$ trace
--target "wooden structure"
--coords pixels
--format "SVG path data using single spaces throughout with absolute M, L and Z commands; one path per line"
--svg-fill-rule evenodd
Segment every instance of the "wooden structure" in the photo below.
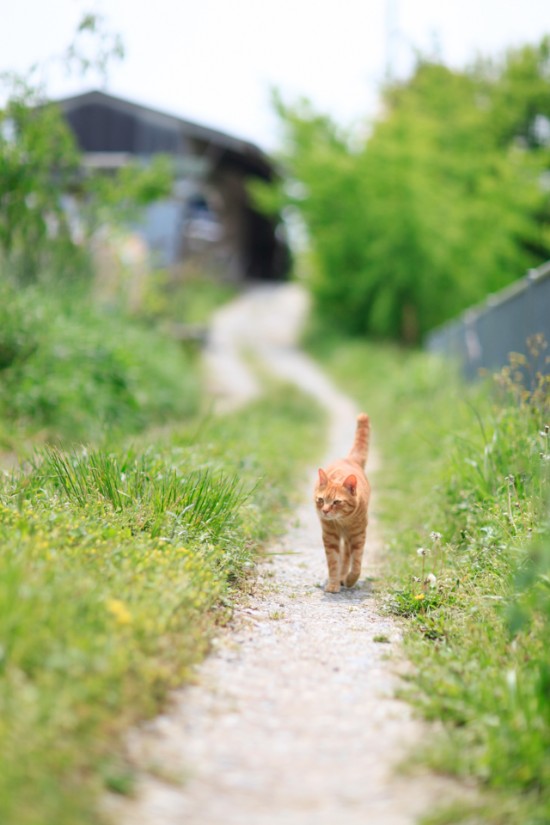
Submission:
M 275 174 L 272 162 L 258 147 L 246 141 L 177 117 L 98 91 L 93 91 L 57 101 L 83 153 L 86 166 L 106 173 L 136 159 L 145 163 L 157 153 L 172 155 L 175 161 L 176 177 L 172 198 L 150 206 L 139 229 L 159 266 L 186 264 L 200 266 L 232 280 L 273 280 L 286 278 L 289 266 L 289 251 L 279 222 L 263 215 L 251 204 L 246 187 L 250 179 L 272 180 Z

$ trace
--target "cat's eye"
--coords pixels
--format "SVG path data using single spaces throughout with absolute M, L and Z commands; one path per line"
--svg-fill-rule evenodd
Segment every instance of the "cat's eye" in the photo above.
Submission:
M 317 504 L 324 504 L 324 499 L 321 497 L 316 498 Z
M 338 506 L 342 504 L 342 501 L 340 500 L 334 500 L 333 503 L 334 506 Z

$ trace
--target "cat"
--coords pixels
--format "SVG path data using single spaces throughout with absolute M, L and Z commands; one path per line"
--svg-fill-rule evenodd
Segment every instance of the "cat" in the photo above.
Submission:
M 346 458 L 335 461 L 324 470 L 319 468 L 319 475 L 314 494 L 317 513 L 320 519 L 328 569 L 328 581 L 324 590 L 329 593 L 339 593 L 341 585 L 352 587 L 357 581 L 360 575 L 368 521 L 368 508 L 370 496 L 370 485 L 364 471 L 368 453 L 370 434 L 370 418 L 364 413 L 360 413 L 357 418 L 357 424 L 353 446 Z

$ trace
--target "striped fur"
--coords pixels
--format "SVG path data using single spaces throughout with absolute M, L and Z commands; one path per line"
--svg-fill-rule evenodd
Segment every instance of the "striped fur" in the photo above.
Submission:
M 370 438 L 370 418 L 364 413 L 360 413 L 357 418 L 357 424 L 354 443 L 348 456 L 349 460 L 358 463 L 364 470 L 368 457 L 369 446 Z
M 370 418 L 363 412 L 357 417 L 357 422 L 354 442 L 347 457 L 334 462 L 324 470 L 320 469 L 314 496 L 318 515 L 320 519 L 328 569 L 328 582 L 324 590 L 331 593 L 338 593 L 342 584 L 350 588 L 356 583 L 360 575 L 368 521 L 368 508 L 370 496 L 370 486 L 364 470 L 368 455 L 370 432 Z

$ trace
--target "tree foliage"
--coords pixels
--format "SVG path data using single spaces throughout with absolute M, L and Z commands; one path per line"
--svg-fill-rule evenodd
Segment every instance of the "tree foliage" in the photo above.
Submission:
M 277 97 L 275 103 L 284 131 L 283 161 L 292 185 L 259 194 L 265 208 L 285 203 L 297 209 L 307 229 L 313 262 L 310 284 L 320 317 L 350 333 L 388 336 L 414 343 L 427 330 L 520 276 L 530 267 L 550 257 L 550 213 L 548 192 L 542 184 L 544 171 L 550 166 L 550 42 L 547 37 L 540 45 L 512 51 L 499 61 L 481 61 L 466 71 L 453 71 L 441 63 L 420 60 L 410 80 L 388 85 L 383 91 L 383 109 L 365 138 L 358 142 L 328 118 L 315 113 L 306 100 L 289 107 Z
M 0 248 L 3 258 L 15 266 L 17 260 L 20 277 L 30 279 L 41 262 L 66 244 L 70 245 L 70 232 L 66 213 L 63 207 L 63 198 L 73 187 L 78 173 L 79 157 L 71 135 L 55 108 L 39 105 L 35 92 L 22 79 L 12 78 L 12 91 L 4 108 L 0 113 Z
M 48 101 L 44 89 L 33 80 L 34 69 L 26 75 L 6 74 L 0 76 L 0 82 L 7 90 L 7 101 L 0 110 L 0 266 L 20 283 L 34 282 L 53 270 L 58 278 L 75 277 L 89 271 L 88 250 L 91 237 L 100 224 L 121 222 L 133 218 L 139 208 L 170 193 L 173 177 L 170 160 L 158 156 L 147 165 L 132 163 L 109 177 L 86 173 L 71 131 L 58 108 Z M 120 59 L 123 53 L 120 39 L 107 34 L 101 17 L 89 14 L 84 16 L 73 42 L 63 57 L 65 66 L 84 72 L 93 69 L 105 78 L 110 59 Z

